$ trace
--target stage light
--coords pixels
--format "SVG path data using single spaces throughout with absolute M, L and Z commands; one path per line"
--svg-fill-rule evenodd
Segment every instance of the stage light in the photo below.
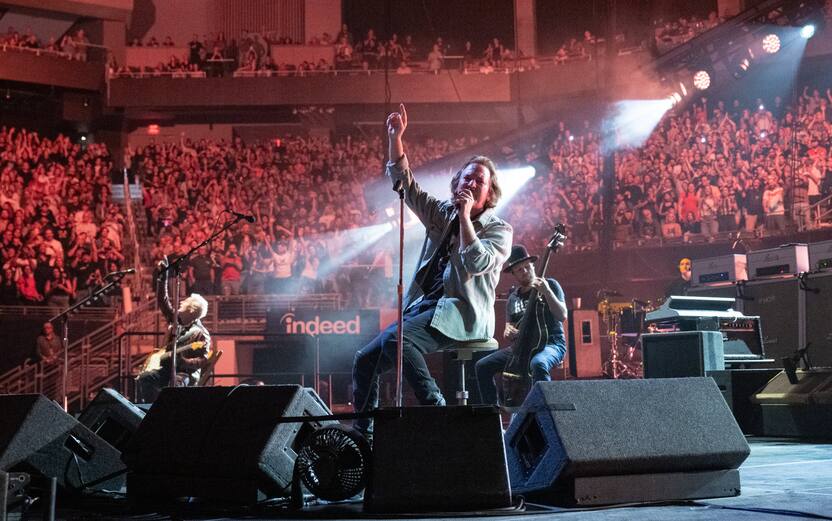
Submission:
M 711 82 L 711 78 L 708 72 L 704 70 L 699 70 L 694 74 L 693 78 L 693 82 L 695 87 L 700 90 L 706 90 L 710 86 Z
M 763 111 L 765 108 L 763 104 L 760 104 L 758 107 L 758 109 L 759 111 Z
M 502 169 L 499 170 L 499 178 L 502 191 L 502 196 L 497 205 L 498 210 L 506 206 L 511 199 L 516 195 L 527 182 L 535 176 L 535 168 L 531 166 L 524 166 L 526 167 Z
M 626 100 L 615 103 L 611 108 L 609 114 L 605 117 L 602 129 L 605 136 L 610 136 L 606 140 L 608 149 L 604 153 L 627 147 L 639 147 L 647 140 L 664 115 L 677 103 L 682 99 L 678 92 L 661 99 L 633 100 Z
M 570 141 L 574 141 L 574 136 L 572 135 L 570 135 L 568 139 Z
M 815 26 L 812 24 L 808 24 L 801 29 L 800 34 L 804 39 L 808 39 L 812 37 L 815 33 Z
M 754 57 L 752 53 L 749 48 L 748 54 L 739 60 L 735 69 L 733 75 L 736 79 L 742 78 L 751 67 L 751 61 Z
M 771 54 L 777 53 L 780 50 L 781 44 L 780 38 L 775 34 L 769 34 L 763 38 L 762 43 L 762 47 L 765 52 Z
M 705 136 L 703 136 L 700 138 L 700 142 L 704 144 L 707 140 Z

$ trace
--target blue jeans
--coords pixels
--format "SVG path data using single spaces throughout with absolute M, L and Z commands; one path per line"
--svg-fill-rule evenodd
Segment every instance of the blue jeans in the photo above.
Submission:
M 421 303 L 407 310 L 403 317 L 403 377 L 412 388 L 420 404 L 425 405 L 445 405 L 445 401 L 439 388 L 430 374 L 423 355 L 453 346 L 457 342 L 429 326 L 435 310 L 436 300 Z M 379 399 L 379 375 L 395 367 L 396 357 L 396 338 L 397 324 L 393 323 L 355 354 L 353 368 L 353 401 L 355 412 L 363 412 L 377 408 Z M 365 433 L 372 432 L 372 420 L 362 419 L 355 422 L 354 427 Z
M 494 380 L 504 369 L 512 354 L 511 349 L 506 348 L 495 352 L 481 359 L 476 363 L 475 367 L 481 403 L 486 404 L 497 404 L 497 392 Z M 560 364 L 565 354 L 565 346 L 558 344 L 548 344 L 532 358 L 530 364 L 531 374 L 533 382 L 551 380 L 550 372 L 552 368 Z

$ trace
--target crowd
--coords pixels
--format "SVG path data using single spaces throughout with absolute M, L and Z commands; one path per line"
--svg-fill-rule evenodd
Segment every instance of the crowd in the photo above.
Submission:
M 0 33 L 0 47 L 3 51 L 10 50 L 18 50 L 35 52 L 45 51 L 53 55 L 80 61 L 87 61 L 89 40 L 83 29 L 79 29 L 60 38 L 50 37 L 47 41 L 43 41 L 29 29 L 21 33 L 10 26 L 6 33 Z
M 187 53 L 181 56 L 171 55 L 169 59 L 152 67 L 129 67 L 124 64 L 111 64 L 111 75 L 118 76 L 157 75 L 168 74 L 193 77 L 199 72 L 201 76 L 250 75 L 303 75 L 313 72 L 344 71 L 369 71 L 388 68 L 400 74 L 407 74 L 417 71 L 437 72 L 450 67 L 470 72 L 478 71 L 486 73 L 513 66 L 515 53 L 497 38 L 492 38 L 483 49 L 478 49 L 469 41 L 451 44 L 439 37 L 418 43 L 411 34 L 400 37 L 397 33 L 386 39 L 380 39 L 372 28 L 362 37 L 355 37 L 347 26 L 343 25 L 340 32 L 333 37 L 326 33 L 310 38 L 309 45 L 332 48 L 332 55 L 314 60 L 291 63 L 271 55 L 271 45 L 301 45 L 290 38 L 272 34 L 246 33 L 239 39 L 227 39 L 223 33 L 199 36 L 195 34 L 187 45 Z M 152 37 L 145 41 L 134 39 L 130 45 L 134 47 L 175 47 L 172 37 L 167 37 L 161 42 Z M 585 54 L 583 43 L 574 41 L 564 48 L 564 55 L 553 59 L 563 61 Z M 524 66 L 534 66 L 533 60 L 524 60 Z
M 655 43 L 657 50 L 661 53 L 666 52 L 674 47 L 686 42 L 704 32 L 715 27 L 724 21 L 713 11 L 708 14 L 707 18 L 702 18 L 695 15 L 688 18 L 682 17 L 675 20 L 658 20 L 654 22 Z
M 24 129 L 1 127 L 0 132 L 0 267 L 0 303 L 9 304 L 66 306 L 102 281 L 106 274 L 120 268 L 124 259 L 122 252 L 123 216 L 110 200 L 110 173 L 112 165 L 108 149 L 103 145 L 91 143 L 82 146 L 61 135 L 51 139 Z
M 381 292 L 393 291 L 381 282 L 393 274 L 389 248 L 368 246 L 349 259 L 343 254 L 366 238 L 358 229 L 389 222 L 389 216 L 366 200 L 364 189 L 372 181 L 377 181 L 382 171 L 383 148 L 380 140 L 348 137 L 333 143 L 329 139 L 293 137 L 270 143 L 244 144 L 238 137 L 232 144 L 205 140 L 153 145 L 129 151 L 129 162 L 141 180 L 149 236 L 146 241 L 153 263 L 166 255 L 181 254 L 198 244 L 227 217 L 226 210 L 249 211 L 258 218 L 255 224 L 246 223 L 194 257 L 187 272 L 190 289 L 206 294 L 226 294 L 274 292 L 339 292 L 356 305 L 366 305 Z M 429 139 L 411 146 L 409 153 L 414 164 L 419 165 L 475 143 L 474 139 L 443 140 Z
M 357 232 L 387 222 L 390 218 L 367 199 L 364 188 L 382 172 L 383 145 L 379 140 L 348 136 L 335 142 L 320 137 L 291 137 L 266 143 L 195 141 L 153 145 L 128 151 L 127 160 L 142 182 L 147 231 L 148 262 L 183 252 L 201 241 L 222 221 L 227 210 L 252 211 L 258 223 L 244 225 L 195 257 L 187 273 L 192 289 L 206 293 L 347 292 L 357 305 L 367 305 L 374 283 L 368 273 L 392 275 L 388 245 L 370 245 L 351 258 L 343 253 L 363 237 Z M 809 229 L 817 224 L 810 206 L 832 192 L 832 175 L 827 151 L 832 133 L 832 91 L 806 88 L 793 108 L 778 98 L 748 104 L 702 99 L 668 114 L 641 147 L 620 148 L 615 154 L 616 186 L 613 213 L 615 240 L 621 244 L 649 241 L 714 241 L 741 230 L 751 234 L 776 234 Z M 105 147 L 91 143 L 85 148 L 62 136 L 52 140 L 11 128 L 0 131 L 0 250 L 2 302 L 66 302 L 121 265 L 122 216 L 109 199 L 110 160 Z M 516 241 L 537 245 L 558 221 L 567 224 L 572 247 L 584 248 L 596 246 L 603 225 L 600 133 L 587 122 L 574 131 L 562 123 L 537 138 L 503 146 L 495 159 L 503 166 L 534 163 L 538 172 L 502 211 L 514 227 Z M 454 140 L 428 139 L 409 143 L 408 154 L 415 167 L 477 143 L 472 137 Z
M 806 88 L 793 108 L 776 97 L 769 105 L 759 98 L 747 106 L 736 100 L 729 103 L 704 98 L 684 109 L 669 113 L 641 147 L 620 149 L 615 155 L 616 187 L 613 206 L 615 240 L 620 243 L 635 241 L 713 241 L 722 236 L 740 231 L 751 234 L 773 234 L 810 229 L 816 225 L 816 216 L 810 212 L 810 206 L 832 193 L 832 175 L 828 152 L 832 130 L 832 91 Z M 541 236 L 558 221 L 570 225 L 570 243 L 587 246 L 596 244 L 603 224 L 600 135 L 586 124 L 580 132 L 572 133 L 563 124 L 524 157 L 546 166 L 543 173 L 529 182 L 517 197 L 526 206 L 509 208 L 508 218 L 519 237 Z M 539 226 L 541 215 L 546 227 Z

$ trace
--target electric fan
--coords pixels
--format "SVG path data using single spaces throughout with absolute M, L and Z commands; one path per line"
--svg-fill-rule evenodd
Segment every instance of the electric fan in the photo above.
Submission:
M 295 479 L 294 492 L 298 494 L 301 480 L 309 492 L 318 498 L 329 501 L 341 501 L 353 497 L 362 491 L 366 484 L 371 451 L 368 442 L 356 431 L 340 426 L 327 426 L 308 435 L 297 455 L 294 468 Z

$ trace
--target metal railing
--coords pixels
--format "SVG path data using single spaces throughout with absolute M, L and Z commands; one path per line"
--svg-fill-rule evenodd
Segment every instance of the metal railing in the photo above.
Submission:
M 460 71 L 465 74 L 503 74 L 545 67 L 554 67 L 570 63 L 588 61 L 592 58 L 590 54 L 560 58 L 556 56 L 536 56 L 505 60 L 498 66 L 484 68 L 479 65 L 466 66 L 461 56 L 446 56 L 445 62 L 442 68 L 438 70 L 429 69 L 426 62 L 412 62 L 409 72 L 402 74 L 439 74 L 448 71 Z M 339 76 L 351 76 L 362 75 L 366 76 L 383 75 L 386 71 L 382 68 L 364 69 L 358 66 L 309 70 L 276 70 L 266 69 L 229 71 L 230 75 L 235 78 L 274 77 Z M 142 79 L 153 78 L 209 78 L 205 71 L 196 71 L 178 70 L 174 71 L 110 70 L 107 79 L 126 78 Z M 643 50 L 639 48 L 628 48 L 620 50 L 618 56 L 629 55 Z M 397 75 L 397 67 L 392 67 L 386 72 Z
M 832 215 L 832 194 L 821 199 L 812 205 L 810 205 L 809 211 L 812 216 L 816 226 L 819 226 Z
M 135 375 L 149 353 L 135 350 L 131 340 L 144 338 L 155 346 L 161 344 L 160 338 L 167 327 L 153 299 L 142 304 L 129 314 L 123 315 L 69 345 L 69 371 L 68 390 L 70 409 L 79 410 L 103 387 L 113 385 L 125 390 L 124 383 Z M 264 334 L 267 313 L 271 309 L 340 309 L 341 297 L 337 294 L 316 294 L 302 296 L 288 295 L 256 296 L 255 295 L 209 297 L 209 314 L 204 321 L 209 330 L 218 334 Z M 57 399 L 61 392 L 62 365 L 27 361 L 21 365 L 0 375 L 0 394 L 41 393 Z M 37 310 L 42 313 L 46 308 L 12 306 L 14 311 Z
M 27 317 L 47 319 L 58 314 L 66 308 L 61 307 L 45 306 L 2 305 L 0 308 L 0 316 L 4 316 L 25 318 Z M 79 309 L 74 316 L 81 320 L 102 321 L 108 321 L 113 319 L 115 312 L 115 307 L 91 307 Z
M 209 298 L 209 314 L 202 320 L 210 331 L 218 333 L 232 333 L 241 334 L 245 333 L 260 334 L 264 333 L 264 325 L 270 310 L 294 310 L 300 308 L 326 310 L 339 310 L 342 304 L 341 294 L 285 295 L 250 295 L 218 296 Z
M 155 302 L 147 302 L 128 315 L 123 315 L 109 322 L 69 345 L 69 402 L 73 407 L 81 408 L 85 406 L 90 394 L 98 390 L 118 372 L 120 359 L 121 337 L 124 332 L 139 327 L 154 317 Z M 21 365 L 0 375 L 0 393 L 41 393 L 56 399 L 61 392 L 62 365 L 26 361 Z
M 131 194 L 128 173 L 126 167 L 123 172 L 124 203 L 130 247 L 126 253 L 133 259 L 132 263 L 136 270 L 136 272 L 133 277 L 133 288 L 135 288 L 139 295 L 145 295 L 148 289 L 145 285 L 143 274 L 144 270 L 141 260 L 140 247 L 136 223 L 133 208 L 133 199 Z

